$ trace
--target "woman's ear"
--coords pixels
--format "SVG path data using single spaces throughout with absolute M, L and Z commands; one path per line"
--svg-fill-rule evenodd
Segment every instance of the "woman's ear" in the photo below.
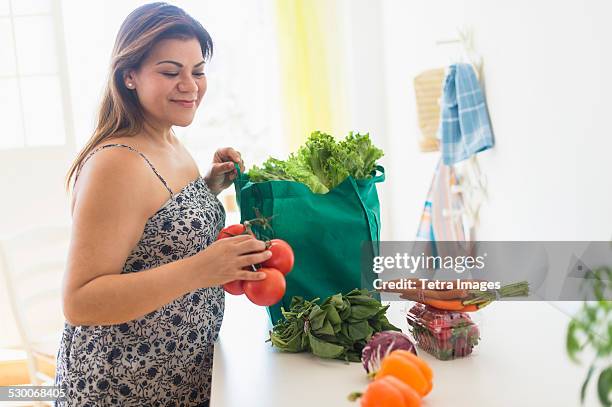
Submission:
M 123 76 L 124 80 L 124 84 L 127 88 L 132 90 L 136 88 L 136 84 L 134 78 L 135 76 L 133 71 L 126 71 Z

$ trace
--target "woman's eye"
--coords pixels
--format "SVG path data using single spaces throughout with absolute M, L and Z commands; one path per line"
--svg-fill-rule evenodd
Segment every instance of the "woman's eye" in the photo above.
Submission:
M 164 75 L 170 77 L 174 77 L 178 76 L 178 73 L 161 73 Z M 201 77 L 205 76 L 205 73 L 203 72 L 199 72 L 201 73 L 195 73 L 192 75 L 198 76 L 196 77 Z

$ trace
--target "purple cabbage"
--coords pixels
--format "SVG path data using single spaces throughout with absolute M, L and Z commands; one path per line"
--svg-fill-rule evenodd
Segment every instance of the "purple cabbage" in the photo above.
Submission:
M 382 359 L 393 351 L 398 349 L 407 350 L 417 355 L 416 347 L 407 335 L 396 331 L 382 331 L 373 335 L 362 351 L 362 363 L 367 373 L 373 375 L 379 370 Z

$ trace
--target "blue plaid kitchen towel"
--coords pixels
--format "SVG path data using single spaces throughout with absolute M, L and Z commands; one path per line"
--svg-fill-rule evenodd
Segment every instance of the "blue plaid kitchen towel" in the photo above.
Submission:
M 494 144 L 489 117 L 481 88 L 473 68 L 469 63 L 451 64 L 445 79 L 443 93 L 441 99 L 441 115 L 438 136 L 441 140 L 442 154 L 444 165 L 451 165 L 466 159 L 478 152 L 491 148 Z

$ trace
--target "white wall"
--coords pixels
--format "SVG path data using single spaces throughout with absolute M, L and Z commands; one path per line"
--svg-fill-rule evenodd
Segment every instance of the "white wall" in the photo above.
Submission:
M 384 50 L 381 46 L 383 27 L 382 8 L 379 3 L 369 0 L 339 0 L 338 14 L 342 20 L 338 25 L 342 27 L 341 38 L 342 38 L 344 63 L 338 67 L 346 77 L 346 88 L 345 92 L 348 114 L 346 118 L 345 127 L 340 135 L 343 137 L 350 131 L 369 133 L 373 144 L 382 149 L 386 155 L 379 161 L 385 168 L 386 181 L 377 185 L 381 209 L 381 240 L 392 240 L 395 224 L 391 221 L 397 216 L 393 213 L 397 208 L 397 201 L 392 196 L 392 184 L 394 177 L 388 166 L 393 158 L 391 151 L 391 141 L 387 130 L 387 102 L 384 72 Z
M 73 157 L 74 153 L 65 148 L 40 148 L 26 151 L 13 150 L 9 151 L 0 151 L 0 198 L 0 238 L 31 228 L 55 225 L 67 225 L 70 218 L 68 204 L 68 198 L 63 189 L 64 178 Z M 19 343 L 19 339 L 7 295 L 3 277 L 0 274 L 0 348 L 14 346 Z M 37 255 L 36 248 L 32 248 L 32 257 Z
M 393 224 L 393 240 L 409 240 L 414 238 L 421 210 L 437 156 L 418 152 L 415 98 L 412 80 L 422 70 L 448 64 L 456 53 L 453 45 L 435 45 L 436 41 L 456 36 L 455 29 L 466 24 L 474 29 L 476 51 L 484 58 L 484 76 L 487 99 L 496 141 L 494 149 L 480 154 L 481 166 L 488 179 L 490 197 L 481 214 L 482 223 L 479 238 L 485 240 L 609 240 L 612 235 L 612 186 L 610 164 L 612 137 L 609 123 L 610 95 L 612 91 L 612 51 L 609 45 L 612 29 L 608 22 L 612 6 L 607 1 L 516 1 L 512 2 L 464 1 L 409 2 L 398 0 L 382 1 L 384 64 L 387 116 L 386 128 L 389 145 L 388 183 L 392 191 L 393 217 L 386 222 Z

